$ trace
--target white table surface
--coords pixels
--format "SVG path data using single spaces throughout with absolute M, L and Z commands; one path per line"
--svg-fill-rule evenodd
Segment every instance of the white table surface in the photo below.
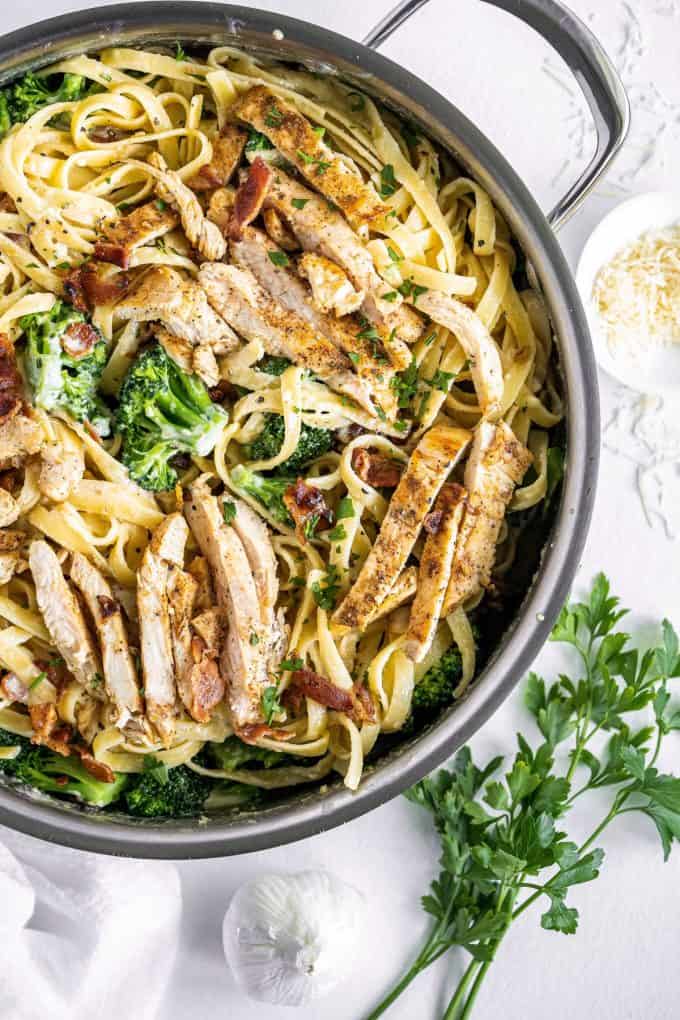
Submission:
M 184 892 L 184 930 L 175 974 L 162 1014 L 163 1020 L 213 1016 L 247 1020 L 275 1020 L 292 1015 L 304 1020 L 359 1020 L 406 965 L 428 924 L 418 902 L 436 868 L 437 844 L 426 816 L 400 798 L 343 827 L 293 846 L 234 859 L 179 864 Z M 595 1017 L 605 1020 L 666 1020 L 679 1015 L 675 983 L 680 937 L 680 850 L 664 865 L 655 835 L 643 823 L 624 819 L 601 840 L 608 853 L 602 877 L 592 885 L 578 888 L 571 899 L 582 912 L 579 935 L 569 938 L 540 930 L 537 911 L 528 911 L 501 949 L 474 1010 L 477 1020 Z M 488 134 L 524 178 L 543 207 L 551 207 L 593 144 L 575 85 L 542 41 L 504 14 L 473 0 L 434 0 L 384 46 L 384 53 L 419 75 L 454 102 Z M 327 867 L 363 890 L 368 900 L 364 967 L 332 998 L 295 1013 L 246 1001 L 237 991 L 224 965 L 219 930 L 228 898 L 240 883 L 265 871 L 292 871 L 310 867 Z M 604 212 L 631 192 L 673 186 L 680 149 L 680 80 L 676 72 L 680 38 L 680 2 L 675 0 L 572 0 L 572 6 L 600 37 L 619 64 L 634 106 L 632 132 L 619 164 L 559 237 L 573 266 L 586 236 Z M 648 625 L 666 614 L 680 627 L 679 551 L 660 526 L 648 524 L 634 487 L 636 465 L 604 448 L 596 509 L 577 584 L 586 585 L 597 570 L 605 569 L 625 604 L 635 606 L 638 625 Z M 390 0 L 259 0 L 258 6 L 306 18 L 350 36 L 361 37 L 388 10 Z M 463 957 L 452 954 L 420 977 L 388 1015 L 396 1020 L 428 1020 L 440 1015 L 446 989 L 453 987 Z M 532 727 L 516 692 L 472 742 L 476 753 L 511 752 L 515 731 Z M 13 4 L 0 4 L 0 32 L 86 4 L 50 0 Z M 604 422 L 625 396 L 607 378 L 600 378 Z M 585 834 L 599 815 L 593 807 L 572 824 Z M 547 670 L 552 650 L 541 655 L 539 666 Z M 677 768 L 680 758 L 677 740 L 670 751 Z

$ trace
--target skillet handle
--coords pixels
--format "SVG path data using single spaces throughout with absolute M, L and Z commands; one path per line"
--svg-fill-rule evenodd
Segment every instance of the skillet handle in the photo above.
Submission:
M 547 215 L 549 223 L 557 230 L 573 214 L 606 171 L 623 144 L 629 128 L 630 110 L 627 95 L 616 69 L 600 43 L 582 21 L 558 0 L 482 0 L 517 17 L 534 29 L 559 53 L 574 74 L 587 102 L 595 124 L 597 139 L 595 153 L 585 170 Z M 365 45 L 376 49 L 402 24 L 429 0 L 401 0 L 364 39 Z

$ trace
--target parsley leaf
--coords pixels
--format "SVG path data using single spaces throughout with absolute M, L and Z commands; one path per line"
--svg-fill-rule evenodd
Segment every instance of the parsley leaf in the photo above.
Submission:
M 266 723 L 270 725 L 275 716 L 283 710 L 279 698 L 278 685 L 272 685 L 265 688 L 261 697 L 261 706 L 263 715 Z
M 286 254 L 281 251 L 271 250 L 267 252 L 269 260 L 277 267 L 284 267 L 289 265 L 290 260 Z
M 380 185 L 379 192 L 382 198 L 387 198 L 394 194 L 399 189 L 399 183 L 395 177 L 394 168 L 391 164 L 387 164 L 383 168 L 380 175 Z
M 311 588 L 316 603 L 319 607 L 327 612 L 331 612 L 335 607 L 340 588 L 339 573 L 336 564 L 330 564 L 327 572 L 321 580 L 313 582 Z
M 224 500 L 222 504 L 222 511 L 224 522 L 229 525 L 232 524 L 236 517 L 237 509 L 235 502 L 228 500 Z
M 354 505 L 351 497 L 347 496 L 342 498 L 339 502 L 336 513 L 336 520 L 339 521 L 343 519 L 355 517 Z

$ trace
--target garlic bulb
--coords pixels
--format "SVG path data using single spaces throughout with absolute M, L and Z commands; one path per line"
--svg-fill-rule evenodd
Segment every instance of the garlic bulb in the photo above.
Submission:
M 246 884 L 234 895 L 224 919 L 223 938 L 225 955 L 237 982 L 249 996 L 260 1001 L 295 1006 L 302 1005 L 327 993 L 351 971 L 358 949 L 363 897 L 353 888 L 327 872 L 318 870 L 289 875 L 268 875 Z

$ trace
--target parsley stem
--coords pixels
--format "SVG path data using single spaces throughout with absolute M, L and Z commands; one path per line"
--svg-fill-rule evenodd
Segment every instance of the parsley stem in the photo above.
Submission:
M 413 964 L 401 979 L 375 1009 L 367 1016 L 364 1020 L 374 1020 L 383 1015 L 393 1003 L 419 974 L 433 963 L 451 947 L 450 943 L 441 941 L 441 925 L 436 926 Z
M 476 999 L 481 986 L 491 964 L 493 960 L 487 960 L 482 964 L 477 973 L 469 996 L 465 1003 L 464 1009 L 457 1020 L 466 1020 L 470 1016 Z M 445 1016 L 442 1020 L 452 1020 L 452 1018 Z
M 480 961 L 473 959 L 468 966 L 461 978 L 454 994 L 448 1005 L 446 1010 L 441 1020 L 454 1020 L 457 1016 L 459 1007 L 463 1004 L 464 995 L 472 978 L 475 973 L 481 966 Z

